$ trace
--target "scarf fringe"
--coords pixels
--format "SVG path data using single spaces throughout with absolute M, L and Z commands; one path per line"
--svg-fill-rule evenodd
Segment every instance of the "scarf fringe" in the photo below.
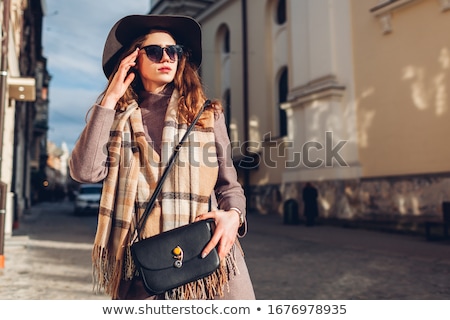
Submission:
M 121 260 L 113 259 L 108 259 L 110 256 L 107 249 L 99 246 L 94 246 L 92 253 L 93 261 L 93 291 L 96 293 L 105 293 L 109 295 L 115 300 L 118 296 L 119 286 L 122 272 L 121 272 L 123 263 Z
M 136 269 L 135 265 L 133 261 L 131 250 L 131 245 L 127 245 L 126 248 L 125 256 L 124 271 L 124 276 L 125 280 L 130 280 L 134 277 L 136 273 Z

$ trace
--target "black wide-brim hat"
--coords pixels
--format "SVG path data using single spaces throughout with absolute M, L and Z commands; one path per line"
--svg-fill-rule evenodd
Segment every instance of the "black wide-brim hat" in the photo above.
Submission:
M 146 34 L 152 29 L 167 30 L 175 39 L 176 43 L 181 45 L 190 52 L 189 61 L 198 68 L 200 66 L 202 58 L 201 28 L 198 22 L 191 17 L 179 15 L 130 15 L 124 17 L 115 23 L 108 35 L 104 47 L 103 56 L 102 60 L 103 70 L 107 78 L 111 75 L 125 50 L 129 49 L 132 42 L 139 37 Z

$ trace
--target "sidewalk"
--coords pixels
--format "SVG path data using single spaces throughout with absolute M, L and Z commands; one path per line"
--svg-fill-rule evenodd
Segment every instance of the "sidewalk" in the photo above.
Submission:
M 71 209 L 71 203 L 46 203 L 34 206 L 20 223 L 19 229 L 15 231 L 11 237 L 5 239 L 5 268 L 0 271 L 0 299 L 19 300 L 37 299 L 54 300 L 60 299 L 65 300 L 106 299 L 101 295 L 95 295 L 92 290 L 90 252 L 92 247 L 92 234 L 86 234 L 86 225 L 80 224 L 81 220 L 71 216 L 66 216 Z M 67 231 L 67 223 L 61 223 L 68 219 L 70 223 L 71 229 Z M 90 216 L 88 219 L 93 220 Z

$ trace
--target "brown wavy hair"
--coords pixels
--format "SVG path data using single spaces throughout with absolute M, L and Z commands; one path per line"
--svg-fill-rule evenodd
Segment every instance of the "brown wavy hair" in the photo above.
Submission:
M 200 77 L 196 68 L 189 60 L 190 52 L 183 47 L 183 54 L 178 61 L 178 65 L 175 76 L 173 81 L 175 89 L 178 90 L 180 96 L 178 102 L 179 113 L 183 120 L 189 123 L 193 120 L 204 102 L 207 100 Z M 138 92 L 144 90 L 143 84 L 137 71 L 133 71 L 137 73 L 135 78 L 124 94 L 119 100 L 116 106 L 116 110 L 124 110 L 129 103 L 133 100 L 138 101 Z M 150 30 L 149 32 L 133 41 L 128 50 L 123 53 L 109 78 L 107 87 L 109 86 L 123 58 L 129 55 L 137 48 L 142 46 L 148 34 L 152 32 L 160 31 L 170 33 L 164 30 Z M 206 110 L 213 111 L 217 114 L 223 111 L 220 101 L 216 99 L 211 99 L 211 103 L 207 106 Z M 202 118 L 200 118 L 199 125 L 202 125 Z M 107 92 L 105 88 L 101 96 Z

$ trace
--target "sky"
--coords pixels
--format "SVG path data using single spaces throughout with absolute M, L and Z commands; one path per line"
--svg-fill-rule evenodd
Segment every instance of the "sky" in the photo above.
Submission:
M 151 0 L 45 0 L 46 12 L 43 21 L 43 54 L 47 61 L 47 69 L 51 77 L 49 92 L 49 121 L 48 140 L 61 147 L 64 142 L 71 151 L 85 125 L 86 114 L 99 95 L 105 88 L 107 80 L 103 73 L 101 62 L 104 43 L 111 27 L 121 18 L 130 14 L 147 14 L 150 10 Z

